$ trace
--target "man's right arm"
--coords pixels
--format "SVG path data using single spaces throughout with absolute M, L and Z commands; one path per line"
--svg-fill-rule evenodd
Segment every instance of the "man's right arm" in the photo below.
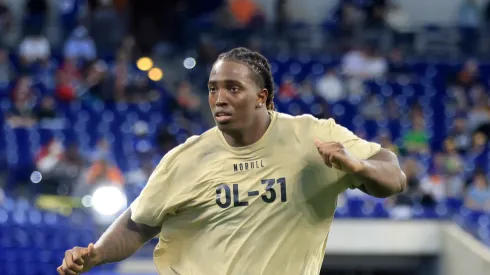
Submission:
M 131 218 L 131 208 L 128 208 L 119 218 L 114 221 L 112 225 L 108 228 L 100 238 L 95 245 L 96 265 L 100 265 L 124 260 L 128 258 L 136 252 L 146 243 L 157 235 L 160 231 L 160 227 L 152 227 L 134 222 Z

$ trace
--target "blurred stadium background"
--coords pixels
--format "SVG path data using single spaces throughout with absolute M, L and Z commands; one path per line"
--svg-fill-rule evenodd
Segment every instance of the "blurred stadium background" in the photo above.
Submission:
M 323 274 L 354 275 L 481 275 L 490 273 L 490 205 L 488 140 L 490 132 L 489 86 L 490 56 L 490 3 L 484 0 L 228 0 L 0 0 L 0 275 L 54 275 L 66 249 L 95 241 L 115 217 L 137 196 L 159 159 L 170 149 L 191 135 L 201 133 L 214 124 L 208 112 L 206 83 L 211 65 L 219 53 L 235 46 L 245 46 L 261 52 L 270 59 L 276 83 L 276 106 L 279 111 L 295 114 L 310 113 L 318 117 L 333 117 L 360 136 L 380 143 L 398 154 L 409 183 L 407 191 L 393 198 L 378 201 L 352 189 L 341 196 L 335 221 L 330 234 Z M 91 275 L 134 274 L 155 274 L 151 256 L 155 242 L 151 243 L 126 262 L 97 268 Z

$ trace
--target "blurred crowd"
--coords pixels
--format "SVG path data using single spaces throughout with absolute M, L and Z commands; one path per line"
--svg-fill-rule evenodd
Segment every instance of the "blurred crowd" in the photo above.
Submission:
M 270 39 L 263 38 L 267 14 L 252 0 L 203 1 L 199 4 L 189 1 L 62 0 L 58 1 L 25 0 L 24 13 L 17 19 L 6 1 L 0 1 L 0 94 L 5 125 L 12 128 L 46 127 L 54 129 L 68 127 L 63 108 L 79 102 L 96 107 L 102 104 L 119 103 L 141 105 L 149 103 L 160 112 L 181 116 L 177 121 L 193 133 L 191 121 L 206 109 L 203 80 L 207 77 L 207 71 L 219 52 L 234 44 L 243 45 L 267 53 L 283 50 L 279 45 L 269 45 Z M 399 209 L 416 204 L 431 206 L 450 198 L 461 199 L 468 208 L 490 211 L 490 191 L 488 183 L 488 140 L 490 133 L 490 117 L 488 84 L 476 60 L 467 59 L 462 66 L 444 74 L 444 86 L 447 94 L 446 111 L 454 116 L 442 145 L 434 147 L 426 112 L 416 103 L 408 106 L 408 113 L 402 113 L 394 98 L 382 102 L 379 96 L 368 91 L 365 82 L 390 79 L 405 82 L 417 79 L 417 75 L 407 63 L 406 44 L 414 40 L 409 15 L 390 0 L 340 1 L 334 9 L 326 12 L 326 27 L 339 46 L 335 53 L 342 58 L 316 77 L 305 77 L 299 81 L 294 75 L 294 65 L 289 73 L 277 78 L 277 101 L 299 99 L 306 104 L 320 103 L 321 109 L 313 115 L 320 117 L 336 116 L 335 106 L 340 102 L 363 99 L 359 111 L 365 121 L 377 122 L 388 119 L 399 120 L 408 119 L 409 129 L 399 138 L 393 138 L 388 131 L 379 131 L 375 137 L 369 137 L 361 129 L 353 129 L 359 136 L 373 139 L 399 155 L 409 183 L 407 191 L 385 203 Z M 122 170 L 108 138 L 101 138 L 87 149 L 74 142 L 66 144 L 54 137 L 43 143 L 34 155 L 32 168 L 42 175 L 42 188 L 35 191 L 50 194 L 85 194 L 87 186 L 108 182 L 119 185 L 144 185 L 159 158 L 181 141 L 164 121 L 153 133 L 147 120 L 131 124 L 132 145 L 138 154 L 138 166 Z M 195 50 L 196 69 L 185 72 L 166 96 L 159 83 L 150 80 L 146 72 L 137 68 L 136 61 L 140 56 L 168 52 L 169 47 L 185 56 L 190 49 Z M 490 6 L 483 10 L 474 0 L 462 1 L 458 16 L 461 33 L 471 43 L 461 43 L 461 52 L 474 53 L 473 41 L 479 37 L 479 29 L 490 21 Z M 288 33 L 296 22 L 291 22 L 286 0 L 276 0 L 272 30 L 277 41 L 293 46 L 297 41 Z M 23 185 L 14 180 L 5 185 L 8 192 L 31 185 Z M 387 51 L 383 34 L 387 32 L 393 37 Z M 54 13 L 58 27 L 54 33 L 50 26 Z M 346 196 L 364 196 L 357 191 L 350 190 Z M 204 36 L 196 35 L 196 29 L 203 30 Z

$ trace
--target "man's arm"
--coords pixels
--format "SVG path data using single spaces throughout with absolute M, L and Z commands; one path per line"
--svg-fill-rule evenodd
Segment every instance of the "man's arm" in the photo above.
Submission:
M 345 175 L 345 180 L 357 183 L 358 189 L 372 196 L 380 198 L 385 198 L 402 192 L 406 186 L 406 177 L 399 165 L 397 156 L 392 152 L 386 149 L 382 148 L 378 153 L 366 160 L 361 160 L 362 165 L 360 170 L 354 173 Z
M 146 243 L 158 234 L 160 231 L 160 227 L 150 227 L 142 224 L 136 223 L 131 219 L 131 210 L 129 207 L 119 218 L 114 221 L 112 225 L 108 228 L 100 238 L 95 245 L 95 253 L 97 256 L 96 265 L 100 265 L 115 262 L 121 261 L 130 257 Z
M 379 144 L 369 142 L 360 138 L 346 128 L 338 124 L 332 119 L 325 120 L 319 119 L 312 128 L 312 134 L 315 139 L 315 144 L 326 165 L 341 171 L 341 176 L 339 180 L 345 182 L 346 186 L 352 187 L 356 187 L 372 196 L 384 198 L 403 191 L 406 185 L 406 177 L 399 166 L 397 158 L 395 154 L 388 150 L 381 148 Z M 322 140 L 328 140 L 324 143 Z

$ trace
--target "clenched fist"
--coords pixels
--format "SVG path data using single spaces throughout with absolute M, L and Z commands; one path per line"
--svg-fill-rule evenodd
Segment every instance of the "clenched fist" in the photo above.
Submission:
M 62 265 L 57 268 L 58 274 L 63 275 L 76 275 L 87 272 L 97 264 L 97 255 L 93 244 L 92 243 L 87 247 L 74 247 L 73 249 L 65 251 L 65 256 L 63 260 Z
M 358 159 L 349 154 L 349 153 L 341 143 L 337 142 L 323 142 L 315 138 L 315 144 L 326 165 L 331 168 L 335 168 L 349 174 L 353 173 L 352 174 L 360 172 L 364 166 L 361 160 Z

